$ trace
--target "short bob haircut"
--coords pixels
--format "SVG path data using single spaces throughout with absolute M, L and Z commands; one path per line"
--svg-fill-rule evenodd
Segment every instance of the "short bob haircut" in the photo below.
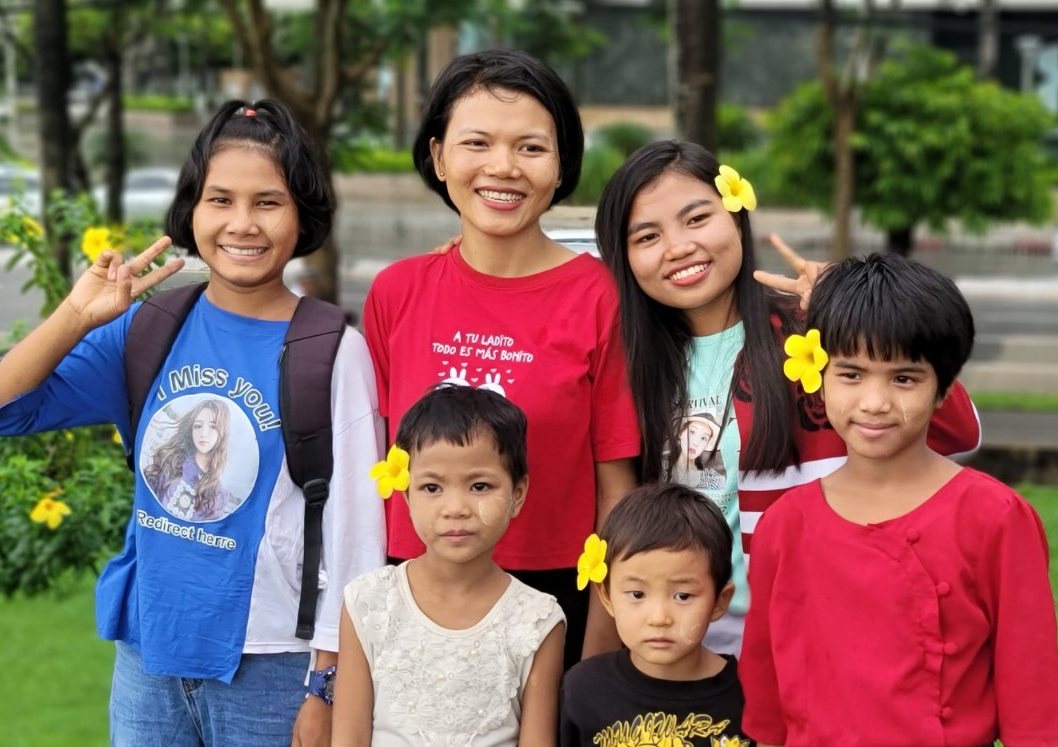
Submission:
M 193 210 L 200 200 L 211 157 L 226 148 L 245 147 L 268 156 L 284 178 L 298 213 L 299 235 L 293 256 L 298 257 L 310 254 L 321 246 L 331 230 L 335 203 L 324 159 L 306 132 L 283 105 L 273 100 L 263 99 L 251 103 L 234 100 L 224 103 L 197 137 L 179 175 L 175 196 L 166 217 L 166 232 L 177 246 L 183 247 L 193 256 L 200 256 L 193 234 Z
M 431 140 L 444 141 L 453 108 L 459 99 L 483 89 L 498 96 L 507 91 L 531 96 L 545 108 L 554 120 L 560 164 L 560 181 L 551 201 L 552 206 L 573 193 L 579 180 L 584 148 L 584 136 L 578 108 L 568 87 L 552 68 L 529 54 L 516 50 L 496 49 L 455 57 L 440 73 L 429 90 L 424 106 L 422 122 L 413 147 L 413 157 L 417 168 L 426 185 L 439 195 L 452 210 L 459 212 L 449 195 L 446 184 L 436 177 L 430 146 Z
M 439 441 L 466 447 L 476 436 L 487 435 L 492 438 L 514 485 L 518 484 L 528 473 L 526 446 L 527 420 L 521 409 L 500 394 L 487 389 L 454 385 L 440 385 L 430 391 L 416 402 L 401 419 L 395 439 L 396 445 L 408 451 L 413 462 L 417 452 Z
M 606 519 L 598 534 L 607 542 L 606 561 L 611 568 L 615 562 L 654 550 L 682 551 L 688 549 L 702 551 L 708 557 L 710 573 L 717 593 L 731 580 L 733 534 L 719 508 L 706 496 L 686 486 L 674 483 L 655 482 L 642 485 L 620 500 Z
M 975 329 L 971 309 L 953 281 L 935 270 L 898 255 L 876 253 L 862 258 L 854 257 L 827 268 L 814 287 L 807 316 L 807 325 L 820 331 L 822 347 L 831 355 L 854 355 L 863 350 L 871 360 L 890 360 L 897 357 L 929 362 L 937 377 L 939 399 L 947 393 L 972 351 Z

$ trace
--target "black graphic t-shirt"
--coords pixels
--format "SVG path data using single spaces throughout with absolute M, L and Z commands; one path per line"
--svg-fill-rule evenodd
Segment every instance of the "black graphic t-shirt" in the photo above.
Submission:
M 737 674 L 737 662 L 733 656 L 724 655 L 727 665 L 717 676 L 697 681 L 668 681 L 647 676 L 633 666 L 627 648 L 593 657 L 576 665 L 566 674 L 562 687 L 560 721 L 560 743 L 562 747 L 584 746 L 615 747 L 650 744 L 681 744 L 690 747 L 745 747 L 753 744 L 741 731 L 741 722 L 744 700 Z

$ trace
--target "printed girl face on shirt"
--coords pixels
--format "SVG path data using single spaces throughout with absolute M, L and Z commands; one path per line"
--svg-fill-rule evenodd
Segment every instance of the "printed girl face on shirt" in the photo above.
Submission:
M 216 445 L 219 437 L 216 412 L 207 408 L 200 411 L 193 421 L 192 430 L 192 439 L 197 452 L 204 455 L 210 453 Z
M 714 437 L 714 430 L 702 421 L 689 421 L 685 430 L 685 451 L 687 459 L 692 462 L 699 455 L 708 450 Z
M 629 265 L 638 284 L 646 295 L 661 304 L 684 311 L 694 335 L 703 336 L 720 332 L 738 321 L 734 285 L 742 264 L 741 236 L 732 214 L 724 208 L 719 194 L 714 187 L 679 171 L 668 170 L 637 193 L 630 210 L 626 243 Z

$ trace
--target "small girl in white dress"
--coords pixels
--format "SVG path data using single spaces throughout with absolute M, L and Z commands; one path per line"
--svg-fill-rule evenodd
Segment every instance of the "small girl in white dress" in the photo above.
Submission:
M 381 495 L 405 489 L 414 528 L 426 547 L 425 553 L 396 567 L 388 566 L 358 577 L 346 586 L 335 685 L 332 741 L 334 745 L 555 745 L 557 729 L 558 690 L 562 673 L 564 618 L 555 598 L 528 587 L 502 570 L 492 559 L 492 550 L 524 503 L 528 485 L 525 417 L 518 407 L 497 393 L 474 387 L 443 386 L 428 393 L 403 416 L 388 460 L 375 467 Z

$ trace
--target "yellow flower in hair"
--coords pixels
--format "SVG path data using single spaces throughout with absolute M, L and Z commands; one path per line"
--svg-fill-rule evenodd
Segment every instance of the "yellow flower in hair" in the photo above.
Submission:
M 30 519 L 37 523 L 44 523 L 52 530 L 56 529 L 63 520 L 64 516 L 69 515 L 71 511 L 70 507 L 62 501 L 56 500 L 56 496 L 62 492 L 62 488 L 57 488 L 43 495 L 30 513 Z
M 753 188 L 749 181 L 740 177 L 737 171 L 727 165 L 719 165 L 719 174 L 714 180 L 717 188 L 722 198 L 724 207 L 730 212 L 737 213 L 743 208 L 750 212 L 755 209 L 757 202 Z
M 788 337 L 784 347 L 786 353 L 789 357 L 784 364 L 784 373 L 790 381 L 800 381 L 805 392 L 812 393 L 818 390 L 822 383 L 822 371 L 829 361 L 829 357 L 820 345 L 820 333 L 818 329 L 811 329 L 803 336 L 795 334 Z
M 381 498 L 388 499 L 395 490 L 400 491 L 406 491 L 410 484 L 410 475 L 409 470 L 410 456 L 408 452 L 394 444 L 390 449 L 385 460 L 375 464 L 370 471 L 370 477 L 377 481 L 377 489 Z
M 607 565 L 605 561 L 607 542 L 599 538 L 597 534 L 593 533 L 584 542 L 584 551 L 578 560 L 577 567 L 577 590 L 583 590 L 589 582 L 600 583 L 605 579 L 607 572 Z

